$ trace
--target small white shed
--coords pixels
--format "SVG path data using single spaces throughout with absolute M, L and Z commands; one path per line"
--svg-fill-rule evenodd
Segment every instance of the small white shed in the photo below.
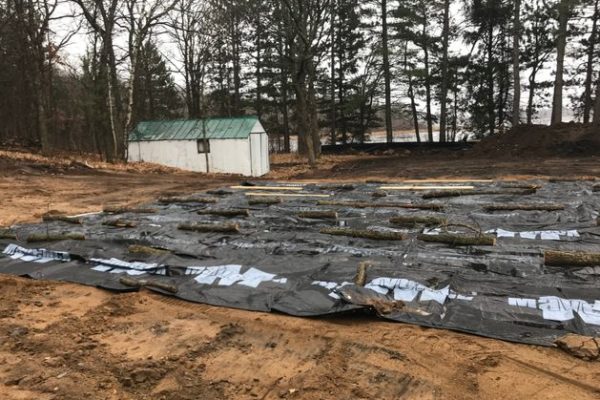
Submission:
M 128 153 L 128 161 L 133 162 L 143 161 L 155 163 L 197 172 L 228 173 L 257 177 L 267 174 L 270 170 L 268 137 L 258 118 L 253 116 L 230 118 L 208 118 L 204 120 L 141 121 L 129 136 Z

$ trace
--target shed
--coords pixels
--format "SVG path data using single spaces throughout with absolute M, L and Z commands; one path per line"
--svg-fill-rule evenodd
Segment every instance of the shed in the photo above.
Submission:
M 196 172 L 233 173 L 256 177 L 266 174 L 270 171 L 268 137 L 257 116 L 243 116 L 245 117 L 194 119 L 140 122 L 130 134 L 128 148 L 128 160 L 132 162 L 140 161 L 151 162 Z

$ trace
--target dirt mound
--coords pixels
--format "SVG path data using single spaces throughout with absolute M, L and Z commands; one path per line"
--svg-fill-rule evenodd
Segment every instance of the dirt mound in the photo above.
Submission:
M 520 157 L 524 156 L 535 157 L 562 156 L 588 156 L 600 155 L 600 130 L 589 125 L 574 123 L 566 123 L 555 126 L 535 125 L 521 125 L 503 134 L 494 135 L 483 140 L 472 149 L 472 155 L 500 157 Z

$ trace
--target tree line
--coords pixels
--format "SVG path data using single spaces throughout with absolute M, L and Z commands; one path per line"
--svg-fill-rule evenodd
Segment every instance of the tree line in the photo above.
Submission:
M 37 146 L 45 153 L 63 149 L 97 153 L 110 162 L 125 158 L 127 135 L 140 120 L 257 114 L 282 151 L 291 151 L 291 137 L 298 134 L 298 147 L 312 165 L 318 160 L 324 132 L 330 143 L 364 142 L 374 130 L 385 130 L 387 142 L 393 141 L 394 120 L 403 120 L 414 130 L 416 141 L 455 141 L 461 132 L 470 132 L 478 138 L 503 132 L 512 127 L 534 122 L 539 109 L 551 108 L 551 124 L 561 124 L 566 104 L 582 122 L 600 125 L 600 0 L 133 0 L 0 0 L 0 142 Z M 68 45 L 84 37 L 86 50 L 79 63 L 66 59 Z

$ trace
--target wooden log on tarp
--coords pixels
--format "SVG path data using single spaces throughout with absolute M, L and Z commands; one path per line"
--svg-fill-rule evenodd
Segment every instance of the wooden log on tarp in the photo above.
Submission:
M 123 219 L 119 218 L 115 219 L 109 220 L 105 220 L 102 224 L 106 226 L 110 226 L 118 228 L 134 228 L 137 226 L 137 222 Z
M 318 186 L 318 189 L 323 190 L 345 191 L 351 191 L 356 189 L 355 185 L 351 184 L 340 184 L 336 185 L 324 185 Z
M 447 224 L 447 219 L 442 217 L 429 216 L 409 215 L 404 216 L 398 216 L 390 218 L 390 223 L 394 225 L 405 227 L 415 227 L 420 225 L 429 226 L 439 226 Z
M 282 200 L 279 198 L 270 198 L 266 197 L 264 198 L 251 198 L 247 200 L 249 205 L 268 205 L 281 204 Z
M 323 200 L 317 202 L 317 205 L 328 206 L 337 206 L 359 208 L 394 208 L 417 209 L 437 211 L 440 211 L 444 209 L 444 205 L 435 203 L 423 203 L 419 204 L 409 203 L 395 203 L 391 202 L 387 203 L 379 203 L 355 201 L 333 201 Z
M 17 240 L 17 237 L 15 232 L 9 229 L 0 229 L 0 239 Z
M 125 207 L 104 207 L 103 212 L 111 214 L 122 214 L 126 213 L 143 214 L 152 214 L 157 212 L 157 210 L 155 209 L 147 208 Z
M 172 253 L 170 250 L 156 247 L 140 245 L 130 245 L 128 248 L 129 253 L 136 254 L 142 254 L 147 255 L 158 256 Z
M 456 197 L 466 196 L 487 195 L 514 195 L 518 196 L 523 195 L 531 195 L 536 193 L 538 189 L 532 188 L 528 188 L 524 189 L 516 189 L 512 190 L 508 189 L 500 190 L 458 190 L 436 191 L 430 192 L 423 194 L 422 198 L 425 199 L 439 198 Z
M 189 203 L 197 203 L 204 204 L 202 203 L 210 204 L 217 203 L 217 200 L 212 198 L 208 198 L 186 197 L 180 197 L 174 196 L 172 197 L 160 197 L 158 201 L 163 204 Z
M 119 282 L 125 286 L 131 287 L 138 288 L 146 287 L 159 289 L 174 294 L 178 292 L 178 288 L 174 285 L 154 280 L 144 279 L 136 279 L 129 277 L 124 276 L 119 279 Z
M 74 217 L 70 217 L 63 214 L 53 213 L 47 213 L 42 215 L 42 221 L 45 222 L 63 222 L 72 224 L 76 224 L 80 225 L 82 223 L 81 219 Z
M 572 252 L 562 251 L 546 250 L 544 253 L 544 261 L 545 265 L 554 266 L 574 266 L 578 267 L 595 266 L 600 266 L 600 253 Z
M 202 215 L 213 215 L 227 217 L 247 217 L 251 215 L 248 209 L 221 209 L 219 210 L 203 210 L 197 211 L 197 214 Z
M 39 234 L 33 234 L 29 235 L 26 239 L 27 242 L 45 242 L 54 241 L 73 240 L 82 241 L 86 239 L 84 234 L 80 233 L 43 233 Z
M 387 192 L 383 191 L 376 191 L 372 193 L 372 197 L 377 198 L 381 198 L 386 197 L 388 196 Z
M 570 177 L 554 177 L 547 180 L 551 183 L 573 182 L 582 181 L 595 181 L 596 179 L 595 177 L 591 176 L 572 176 Z
M 594 185 L 592 189 L 593 192 L 600 192 L 600 185 Z
M 212 233 L 210 232 L 219 233 L 240 233 L 240 228 L 239 224 L 232 223 L 226 224 L 199 224 L 180 224 L 177 229 L 188 231 L 203 233 Z
M 233 192 L 221 189 L 218 189 L 214 190 L 210 190 L 206 192 L 206 193 L 210 195 L 225 196 L 232 195 L 233 193 Z
M 483 208 L 487 211 L 513 211 L 517 210 L 532 211 L 559 211 L 565 209 L 565 205 L 556 203 L 537 203 L 539 204 L 531 203 L 500 203 L 496 204 L 485 205 Z
M 313 210 L 315 211 L 308 211 L 300 212 L 296 215 L 300 218 L 315 219 L 330 219 L 337 220 L 338 216 L 337 212 L 333 211 Z
M 455 246 L 468 246 L 477 245 L 494 246 L 496 243 L 496 238 L 488 235 L 475 235 L 477 236 L 458 234 L 445 233 L 435 234 L 436 235 L 428 234 L 421 234 L 417 236 L 417 239 L 426 242 L 443 243 Z
M 404 240 L 407 236 L 403 233 L 399 232 L 387 231 L 382 231 L 363 229 L 358 229 L 338 227 L 332 227 L 328 228 L 322 228 L 319 233 L 337 236 L 346 236 L 356 238 L 362 238 L 376 240 Z
M 354 283 L 358 286 L 364 287 L 366 283 L 367 279 L 367 268 L 371 266 L 371 263 L 367 261 L 362 261 L 364 262 L 360 262 L 357 268 L 357 272 L 354 278 Z

